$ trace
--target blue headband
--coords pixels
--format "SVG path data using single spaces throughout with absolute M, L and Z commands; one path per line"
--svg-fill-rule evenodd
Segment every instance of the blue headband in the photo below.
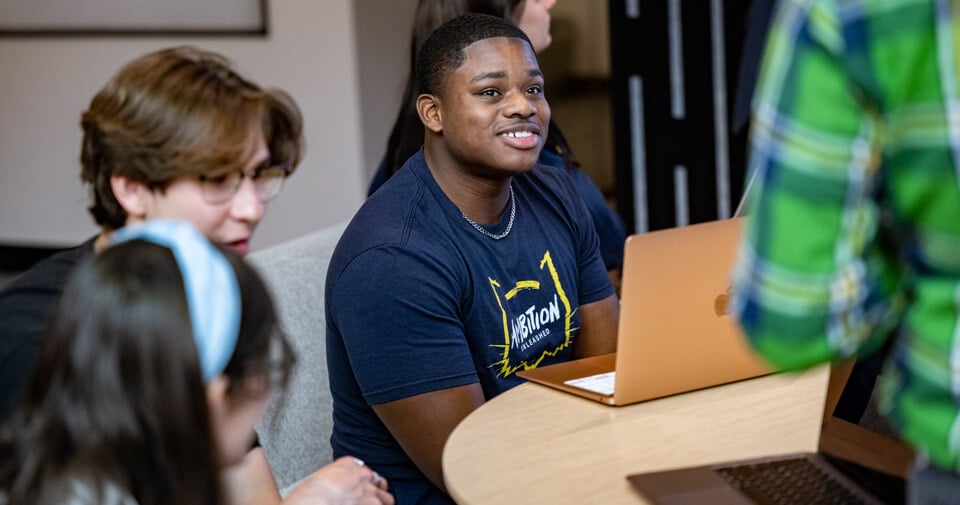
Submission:
M 153 219 L 117 230 L 112 237 L 114 244 L 136 239 L 148 241 L 168 248 L 174 255 L 182 276 L 195 341 L 198 351 L 203 379 L 205 383 L 223 372 L 235 349 L 239 331 L 241 306 L 239 289 L 234 270 L 226 258 L 192 225 L 185 221 Z

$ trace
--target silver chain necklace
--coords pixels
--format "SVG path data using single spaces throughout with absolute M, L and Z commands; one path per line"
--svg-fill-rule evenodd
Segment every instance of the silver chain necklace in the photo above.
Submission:
M 462 211 L 461 212 L 462 217 L 479 232 L 484 235 L 495 240 L 499 240 L 505 238 L 510 232 L 514 224 L 516 208 L 514 193 L 511 185 L 509 186 L 510 192 L 509 196 L 510 202 L 510 217 L 506 228 L 501 234 L 494 234 L 489 231 L 479 224 L 471 219 Z

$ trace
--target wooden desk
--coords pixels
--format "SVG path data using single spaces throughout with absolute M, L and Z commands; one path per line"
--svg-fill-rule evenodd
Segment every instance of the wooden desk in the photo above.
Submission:
M 626 474 L 767 455 L 816 450 L 829 370 L 824 366 L 799 374 L 778 374 L 624 407 L 609 407 L 535 384 L 523 384 L 495 398 L 468 416 L 454 431 L 445 446 L 443 464 L 446 485 L 453 498 L 461 505 L 517 503 L 552 504 L 629 504 L 648 503 L 626 482 Z

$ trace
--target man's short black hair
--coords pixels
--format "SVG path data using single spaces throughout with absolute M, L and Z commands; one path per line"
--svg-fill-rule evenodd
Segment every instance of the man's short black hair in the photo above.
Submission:
M 482 14 L 464 14 L 440 26 L 430 34 L 419 51 L 417 58 L 416 70 L 418 93 L 435 94 L 443 88 L 449 71 L 459 68 L 464 60 L 464 49 L 477 41 L 501 37 L 522 39 L 533 49 L 531 42 L 524 32 L 503 18 Z

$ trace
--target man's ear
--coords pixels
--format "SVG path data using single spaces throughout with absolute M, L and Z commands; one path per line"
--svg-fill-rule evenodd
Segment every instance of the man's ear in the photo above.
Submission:
M 141 182 L 117 175 L 112 175 L 110 179 L 111 188 L 116 199 L 126 212 L 129 217 L 142 219 L 146 214 L 150 197 L 152 197 L 152 191 L 146 185 Z
M 417 99 L 417 111 L 421 121 L 425 127 L 433 132 L 438 134 L 442 132 L 442 120 L 439 99 L 433 95 L 427 94 L 420 94 Z

